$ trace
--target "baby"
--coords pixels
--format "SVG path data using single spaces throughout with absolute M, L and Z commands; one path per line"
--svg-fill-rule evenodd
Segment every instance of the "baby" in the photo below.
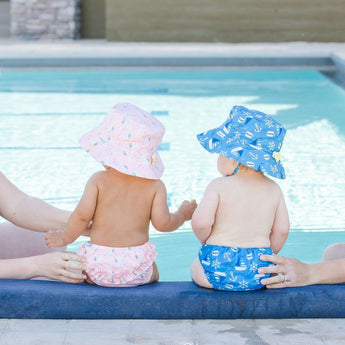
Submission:
M 127 287 L 148 284 L 158 280 L 158 270 L 155 262 L 156 256 L 155 245 L 149 241 L 149 226 L 150 220 L 157 231 L 167 232 L 175 230 L 191 217 L 196 207 L 195 201 L 184 201 L 175 213 L 170 213 L 167 204 L 167 193 L 164 183 L 160 180 L 164 167 L 157 150 L 165 130 L 161 122 L 146 112 L 131 104 L 123 103 L 115 105 L 100 125 L 81 137 L 80 143 L 84 150 L 105 167 L 105 171 L 96 172 L 88 181 L 80 201 L 70 218 L 65 231 L 49 231 L 46 236 L 47 247 L 66 245 L 76 240 L 92 221 L 90 241 L 85 243 L 78 252 L 86 259 L 87 283 L 110 287 Z
M 198 139 L 203 147 L 211 153 L 218 153 L 218 169 L 222 176 L 212 181 L 206 189 L 202 200 L 195 211 L 192 218 L 192 227 L 195 234 L 202 244 L 199 254 L 199 258 L 194 260 L 191 267 L 191 273 L 193 281 L 203 287 L 229 291 L 241 291 L 259 289 L 263 287 L 259 280 L 270 275 L 258 274 L 258 268 L 270 264 L 259 259 L 262 254 L 278 253 L 287 239 L 290 227 L 288 215 L 282 191 L 276 183 L 264 175 L 264 173 L 280 179 L 285 179 L 285 172 L 280 160 L 280 151 L 286 131 L 284 127 L 272 118 L 261 112 L 248 109 L 242 106 L 234 106 L 228 118 L 221 126 L 198 135 Z

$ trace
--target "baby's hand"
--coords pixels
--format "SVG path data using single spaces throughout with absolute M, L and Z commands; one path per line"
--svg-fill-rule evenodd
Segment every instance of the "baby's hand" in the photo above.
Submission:
M 65 231 L 59 230 L 56 230 L 52 231 L 48 231 L 46 234 L 45 238 L 47 247 L 62 247 L 66 245 L 66 244 L 63 238 L 64 232 Z
M 178 210 L 178 211 L 182 213 L 186 221 L 191 219 L 194 212 L 197 206 L 197 204 L 195 200 L 190 201 L 184 200 L 180 206 Z

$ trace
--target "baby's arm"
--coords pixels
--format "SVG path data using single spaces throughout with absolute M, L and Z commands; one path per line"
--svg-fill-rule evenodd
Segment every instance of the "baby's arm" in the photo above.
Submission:
M 46 242 L 48 247 L 58 247 L 66 245 L 74 241 L 87 229 L 90 222 L 93 218 L 96 207 L 97 198 L 98 194 L 98 190 L 95 174 L 90 178 L 85 187 L 84 192 L 76 208 L 72 213 L 69 219 L 67 227 L 65 231 L 49 231 L 46 236 Z
M 165 232 L 173 231 L 182 225 L 185 221 L 190 220 L 195 209 L 197 205 L 195 201 L 183 201 L 183 202 L 175 213 L 170 213 L 167 203 L 167 192 L 164 184 L 160 181 L 158 189 L 153 201 L 152 209 L 151 214 L 151 220 L 152 224 L 158 231 Z
M 283 194 L 280 191 L 280 197 L 273 224 L 270 236 L 271 249 L 277 254 L 282 248 L 288 236 L 290 225 L 289 218 Z
M 194 233 L 201 243 L 206 243 L 207 238 L 211 235 L 212 227 L 215 221 L 215 217 L 218 206 L 218 193 L 215 188 L 214 183 L 211 182 L 206 189 L 202 200 L 195 211 L 192 217 L 192 228 Z

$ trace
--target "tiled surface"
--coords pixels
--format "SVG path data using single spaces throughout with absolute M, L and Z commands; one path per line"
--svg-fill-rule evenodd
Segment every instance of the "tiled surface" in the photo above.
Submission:
M 324 344 L 336 345 L 345 344 L 345 319 L 324 319 L 238 320 L 29 320 L 1 319 L 0 324 L 0 345 L 6 345 L 47 344 L 51 345 L 94 344 L 117 344 L 122 345 L 137 344 L 160 345 L 226 345 L 230 344 L 239 345 L 268 345 L 275 344 L 313 345 Z

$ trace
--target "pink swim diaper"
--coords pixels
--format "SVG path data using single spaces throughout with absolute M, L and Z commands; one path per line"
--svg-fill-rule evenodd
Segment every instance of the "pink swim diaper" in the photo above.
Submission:
M 80 247 L 78 254 L 87 259 L 86 272 L 90 279 L 97 285 L 109 287 L 131 287 L 148 283 L 150 281 L 153 271 L 153 263 L 157 255 L 154 243 L 150 241 L 140 246 L 126 247 L 111 247 L 93 244 L 89 240 Z

